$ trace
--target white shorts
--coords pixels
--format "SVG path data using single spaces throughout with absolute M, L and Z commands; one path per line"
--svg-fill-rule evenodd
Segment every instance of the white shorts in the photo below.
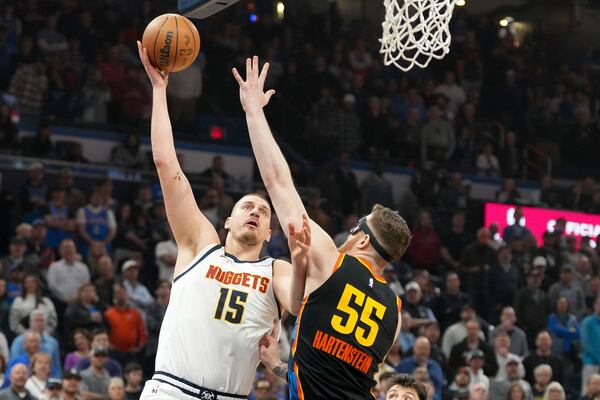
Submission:
M 170 384 L 151 379 L 146 382 L 140 397 L 140 400 L 199 400 L 197 399 L 206 400 L 240 400 L 237 398 L 220 395 L 216 397 L 209 393 L 192 396 L 185 393 L 178 388 Z

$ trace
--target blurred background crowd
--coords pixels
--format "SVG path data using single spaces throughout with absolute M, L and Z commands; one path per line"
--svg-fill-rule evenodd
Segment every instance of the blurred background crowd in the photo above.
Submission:
M 397 208 L 409 222 L 414 238 L 405 258 L 385 269 L 385 278 L 403 300 L 402 331 L 379 374 L 378 391 L 393 372 L 413 373 L 427 386 L 430 399 L 598 399 L 600 395 L 600 255 L 596 236 L 573 237 L 564 218 L 538 242 L 525 223 L 527 217 L 519 203 L 600 214 L 600 193 L 595 165 L 600 129 L 600 53 L 585 40 L 568 43 L 568 51 L 557 52 L 555 38 L 540 19 L 523 38 L 511 30 L 499 30 L 493 15 L 472 16 L 458 7 L 451 22 L 452 50 L 443 61 L 406 73 L 384 67 L 377 52 L 377 32 L 356 21 L 345 21 L 336 1 L 321 10 L 295 13 L 291 3 L 283 19 L 274 1 L 246 1 L 198 25 L 204 42 L 201 56 L 192 67 L 169 78 L 169 100 L 176 139 L 208 141 L 197 115 L 204 113 L 235 119 L 243 116 L 230 70 L 255 53 L 271 64 L 267 85 L 278 91 L 267 111 L 269 121 L 290 162 L 296 183 L 303 188 L 308 214 L 341 244 L 356 221 L 376 203 Z M 170 283 L 177 254 L 149 155 L 140 147 L 149 131 L 151 89 L 134 48 L 149 20 L 176 7 L 173 1 L 125 0 L 2 0 L 0 6 L 0 154 L 25 160 L 19 173 L 3 170 L 0 200 L 0 382 L 11 391 L 27 390 L 38 399 L 138 399 L 144 379 L 151 376 L 161 321 L 169 301 Z M 109 176 L 90 178 L 79 172 L 89 162 L 79 141 L 59 142 L 53 138 L 55 125 L 120 131 L 128 135 L 103 163 L 141 173 L 146 178 L 136 184 L 117 182 Z M 198 205 L 224 238 L 223 223 L 240 193 L 223 157 L 215 155 L 206 171 L 193 175 Z M 483 224 L 482 201 L 472 194 L 472 180 L 466 177 L 488 178 L 501 184 L 495 194 L 496 202 L 515 204 L 514 223 L 504 229 Z M 287 399 L 286 384 L 259 366 L 252 399 Z M 392 184 L 383 174 L 389 166 L 412 168 L 411 188 L 400 198 L 394 198 Z M 274 217 L 270 242 L 265 244 L 264 255 L 288 257 L 287 241 Z M 527 179 L 538 189 L 535 199 L 522 197 L 518 184 Z M 356 160 L 368 163 L 369 175 L 360 182 L 352 166 Z M 289 334 L 281 335 L 282 359 L 288 358 Z M 289 333 L 294 317 L 283 319 Z M 47 170 L 59 160 L 61 167 Z

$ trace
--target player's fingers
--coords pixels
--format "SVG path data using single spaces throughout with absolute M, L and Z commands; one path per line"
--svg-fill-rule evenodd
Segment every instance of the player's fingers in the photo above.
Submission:
M 258 79 L 259 67 L 259 61 L 258 56 L 254 55 L 252 61 L 252 68 L 253 76 Z
M 296 233 L 295 230 L 295 228 L 292 222 L 288 223 L 288 229 L 289 235 L 290 237 L 294 237 Z
M 236 80 L 240 86 L 241 85 L 244 84 L 244 80 L 243 79 L 236 68 L 234 67 L 232 70 L 233 75 Z
M 249 58 L 247 58 L 246 61 L 246 81 L 248 81 L 251 75 L 252 63 L 251 59 Z
M 265 94 L 266 100 L 267 105 L 273 95 L 276 93 L 275 90 L 272 89 L 268 91 Z
M 260 74 L 259 78 L 259 82 L 264 85 L 268 72 L 269 68 L 269 62 L 265 63 Z
M 305 251 L 308 251 L 309 247 L 306 243 L 300 241 L 296 241 L 296 243 L 299 247 Z

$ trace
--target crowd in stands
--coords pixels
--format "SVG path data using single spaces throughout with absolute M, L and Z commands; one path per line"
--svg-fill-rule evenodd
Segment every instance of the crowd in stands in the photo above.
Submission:
M 382 66 L 367 30 L 349 37 L 334 2 L 326 15 L 292 15 L 277 23 L 269 13 L 259 13 L 257 23 L 246 22 L 246 8 L 233 7 L 200 27 L 206 44 L 201 57 L 188 71 L 171 75 L 169 83 L 173 122 L 179 132 L 191 131 L 197 110 L 241 112 L 235 84 L 228 72 L 255 51 L 271 64 L 268 85 L 279 93 L 267 111 L 274 131 L 322 169 L 315 176 L 292 164 L 295 182 L 317 188 L 306 200 L 307 213 L 340 244 L 359 217 L 377 203 L 398 208 L 410 223 L 414 239 L 405 257 L 385 270 L 385 278 L 403 300 L 402 331 L 378 377 L 378 396 L 395 372 L 411 373 L 427 387 L 429 399 L 599 399 L 600 391 L 600 249 L 593 246 L 599 239 L 569 236 L 562 221 L 538 243 L 526 227 L 521 226 L 522 210 L 515 210 L 515 224 L 499 233 L 496 226 L 484 227 L 463 172 L 505 179 L 495 198 L 504 203 L 524 202 L 514 180 L 524 177 L 528 144 L 539 146 L 557 162 L 590 167 L 598 148 L 600 105 L 598 99 L 600 59 L 591 45 L 565 58 L 550 50 L 554 42 L 540 25 L 517 47 L 511 34 L 502 35 L 488 16 L 472 18 L 459 9 L 452 21 L 453 45 L 449 57 L 427 69 L 404 74 Z M 16 97 L 16 108 L 6 95 L 0 107 L 0 148 L 6 153 L 35 157 L 43 161 L 30 164 L 25 183 L 1 195 L 2 215 L 11 215 L 10 233 L 0 260 L 0 364 L 1 400 L 13 393 L 43 399 L 138 399 L 144 379 L 151 375 L 161 321 L 169 301 L 171 277 L 177 254 L 161 198 L 146 184 L 139 186 L 133 199 L 117 191 L 108 177 L 92 188 L 82 186 L 69 168 L 52 177 L 44 169 L 43 158 L 85 163 L 81 145 L 59 150 L 52 139 L 51 124 L 129 127 L 129 137 L 111 153 L 111 164 L 128 168 L 153 169 L 141 149 L 138 134 L 148 123 L 151 89 L 136 57 L 135 44 L 147 22 L 166 9 L 162 2 L 146 0 L 58 1 L 25 0 L 0 3 L 0 89 Z M 592 176 L 565 190 L 555 185 L 551 176 L 540 174 L 540 197 L 534 201 L 544 206 L 600 213 L 600 192 Z M 223 159 L 218 156 L 203 174 L 211 188 L 197 195 L 199 206 L 224 238 L 223 222 L 234 204 Z M 395 201 L 381 161 L 421 167 L 405 197 Z M 251 397 L 259 400 L 287 398 L 286 384 L 260 367 Z M 263 252 L 276 258 L 289 256 L 286 238 L 274 217 L 272 237 Z M 359 186 L 349 159 L 362 158 L 374 161 L 371 175 Z M 19 121 L 38 126 L 35 138 L 19 139 Z M 293 318 L 288 317 L 281 343 L 285 360 Z

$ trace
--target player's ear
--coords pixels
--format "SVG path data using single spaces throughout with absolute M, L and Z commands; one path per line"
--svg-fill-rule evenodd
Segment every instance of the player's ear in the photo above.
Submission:
M 271 237 L 272 233 L 272 230 L 270 229 L 269 228 L 268 233 L 266 240 L 268 242 L 270 242 Z
M 224 223 L 224 227 L 227 231 L 228 230 L 230 229 L 231 221 L 231 217 L 227 217 Z
M 359 249 L 363 250 L 367 248 L 369 246 L 370 242 L 370 238 L 368 234 L 365 234 L 362 239 L 359 240 L 356 245 Z

